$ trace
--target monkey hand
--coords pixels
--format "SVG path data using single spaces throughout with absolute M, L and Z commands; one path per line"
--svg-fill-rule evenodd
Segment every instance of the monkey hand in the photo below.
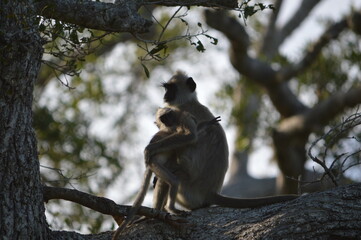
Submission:
M 221 121 L 221 117 L 219 116 L 216 117 L 209 121 L 209 125 L 212 125 L 217 123 Z
M 221 121 L 221 117 L 219 116 L 214 118 L 213 119 L 208 121 L 204 121 L 198 124 L 197 129 L 199 137 L 200 136 L 205 133 L 203 132 L 208 129 L 210 127 L 216 124 L 220 121 Z

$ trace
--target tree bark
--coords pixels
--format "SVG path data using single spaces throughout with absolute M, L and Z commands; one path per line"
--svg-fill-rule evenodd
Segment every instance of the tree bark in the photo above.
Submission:
M 61 1 L 53 0 L 36 1 L 35 7 L 37 14 L 49 18 L 53 18 L 62 21 L 79 25 L 84 27 L 106 31 L 115 32 L 129 32 L 134 34 L 138 34 L 148 32 L 153 22 L 144 18 L 138 14 L 138 9 L 142 6 L 151 5 L 174 6 L 203 6 L 207 7 L 236 8 L 238 4 L 236 0 L 226 0 L 228 1 L 214 0 L 206 1 L 200 0 L 196 1 L 182 0 L 159 1 L 151 0 L 117 1 L 114 4 L 95 1 L 65 0 Z
M 159 239 L 190 239 L 205 240 L 214 239 L 231 240 L 240 239 L 244 240 L 267 239 L 359 239 L 361 235 L 361 184 L 357 184 L 330 190 L 325 192 L 309 194 L 289 202 L 276 204 L 254 209 L 236 209 L 216 207 L 206 208 L 193 211 L 187 217 L 188 223 L 181 228 L 175 228 L 166 223 L 150 219 L 132 225 L 123 232 L 120 239 L 154 240 Z M 113 232 L 108 232 L 100 234 L 83 236 L 83 239 L 109 239 Z
M 48 229 L 45 217 L 45 211 L 42 201 L 42 189 L 40 181 L 39 163 L 37 153 L 37 145 L 34 131 L 32 127 L 32 112 L 33 86 L 39 70 L 42 53 L 42 44 L 37 28 L 36 20 L 33 14 L 32 1 L 4 1 L 1 4 L 0 22 L 2 31 L 0 35 L 1 64 L 0 97 L 0 191 L 0 236 L 4 239 L 48 239 Z

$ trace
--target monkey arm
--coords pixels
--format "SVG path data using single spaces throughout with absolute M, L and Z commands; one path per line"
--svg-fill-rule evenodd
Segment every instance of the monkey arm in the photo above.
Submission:
M 193 123 L 186 126 L 185 127 L 186 131 L 176 132 L 160 139 L 147 145 L 144 151 L 145 161 L 149 162 L 151 156 L 152 156 L 158 153 L 172 151 L 172 150 L 176 150 L 184 147 L 190 144 L 196 143 L 198 139 L 197 128 L 196 130 L 196 125 L 197 124 Z
M 197 132 L 195 131 L 193 132 L 189 132 L 184 134 L 176 133 L 170 135 L 161 139 L 161 140 L 151 143 L 147 145 L 144 151 L 149 156 L 151 156 L 158 153 L 172 151 L 183 147 L 196 142 L 198 138 Z

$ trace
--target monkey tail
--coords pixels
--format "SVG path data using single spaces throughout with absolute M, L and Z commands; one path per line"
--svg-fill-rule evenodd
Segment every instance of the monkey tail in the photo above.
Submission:
M 214 194 L 213 199 L 214 204 L 225 207 L 236 208 L 250 208 L 259 207 L 272 204 L 277 203 L 288 201 L 290 201 L 299 197 L 298 195 L 291 195 L 293 194 L 267 197 L 253 198 L 234 198 L 223 196 L 219 194 Z
M 131 223 L 138 211 L 140 207 L 144 200 L 146 194 L 149 187 L 152 174 L 151 168 L 147 167 L 144 176 L 142 189 L 139 191 L 134 202 L 132 206 L 128 211 L 126 219 L 123 221 L 114 234 L 112 240 L 117 240 L 119 237 L 121 233 L 127 226 L 127 225 Z

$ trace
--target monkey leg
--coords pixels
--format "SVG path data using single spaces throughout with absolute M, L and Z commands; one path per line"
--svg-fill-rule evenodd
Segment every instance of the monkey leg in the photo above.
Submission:
M 154 191 L 153 196 L 153 208 L 157 209 L 158 210 L 164 210 L 165 205 L 168 197 L 169 188 L 168 184 L 161 179 L 157 179 L 157 182 L 156 182 Z
M 166 197 L 167 203 L 165 209 L 169 212 L 178 214 L 184 212 L 175 208 L 175 203 L 179 185 L 179 179 L 171 172 L 165 167 L 162 165 L 155 162 L 154 162 L 149 165 L 151 169 L 159 179 L 157 184 L 164 182 L 169 186 L 168 189 L 168 200 Z M 164 199 L 162 200 L 159 201 L 161 202 L 153 203 L 159 205 L 155 207 L 159 207 L 160 205 L 164 206 Z M 161 189 L 162 192 L 166 189 Z M 159 192 L 156 194 L 160 194 Z

